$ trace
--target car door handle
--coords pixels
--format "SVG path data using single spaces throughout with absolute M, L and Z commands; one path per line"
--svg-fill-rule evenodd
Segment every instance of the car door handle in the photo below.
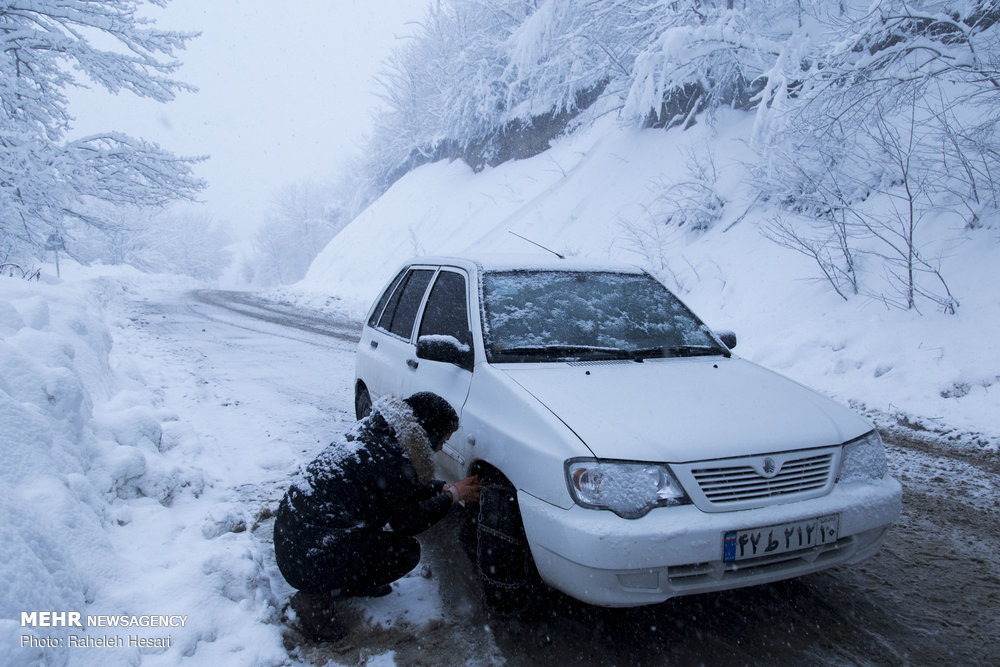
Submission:
M 447 455 L 452 458 L 461 465 L 465 464 L 465 459 L 458 450 L 451 447 L 447 444 L 442 445 L 442 451 Z
M 419 364 L 419 362 L 413 359 L 407 359 L 406 363 L 411 369 L 416 370 Z
M 371 340 L 370 343 L 370 347 L 374 349 L 377 349 L 379 344 L 378 341 L 374 340 Z

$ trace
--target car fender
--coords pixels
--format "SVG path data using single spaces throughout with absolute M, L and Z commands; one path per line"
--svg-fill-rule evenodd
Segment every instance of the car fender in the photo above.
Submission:
M 565 482 L 564 463 L 569 458 L 593 455 L 583 442 L 547 408 L 501 371 L 488 364 L 481 364 L 476 370 L 462 417 L 470 470 L 478 462 L 485 462 L 501 471 L 516 488 L 564 509 L 574 506 Z

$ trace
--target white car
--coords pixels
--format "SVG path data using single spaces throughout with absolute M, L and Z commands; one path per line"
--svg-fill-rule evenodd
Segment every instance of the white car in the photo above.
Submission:
M 480 505 L 476 556 L 486 598 L 499 608 L 516 608 L 534 577 L 575 598 L 601 607 L 655 604 L 671 597 L 761 584 L 860 561 L 874 555 L 901 509 L 901 486 L 887 472 L 883 443 L 872 425 L 852 411 L 788 379 L 731 354 L 736 335 L 711 331 L 661 283 L 635 267 L 542 258 L 473 258 L 427 257 L 409 261 L 385 288 L 372 307 L 362 333 L 356 363 L 356 409 L 360 419 L 380 396 L 432 391 L 446 398 L 460 414 L 460 429 L 436 456 L 439 473 L 450 480 L 476 474 L 489 485 Z

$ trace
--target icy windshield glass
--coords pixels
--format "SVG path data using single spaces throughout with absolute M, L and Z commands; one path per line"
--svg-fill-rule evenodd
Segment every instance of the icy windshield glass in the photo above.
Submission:
M 483 314 L 487 356 L 491 362 L 618 359 L 728 354 L 708 332 L 705 326 L 666 288 L 646 274 L 580 271 L 493 271 L 483 275 Z

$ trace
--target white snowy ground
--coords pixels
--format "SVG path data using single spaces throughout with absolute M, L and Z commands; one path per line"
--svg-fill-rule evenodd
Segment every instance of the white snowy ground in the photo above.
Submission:
M 813 261 L 762 238 L 759 227 L 773 212 L 752 201 L 746 187 L 752 115 L 722 111 L 715 126 L 705 121 L 684 133 L 619 129 L 611 115 L 597 121 L 591 128 L 557 141 L 547 153 L 474 173 L 461 162 L 428 164 L 406 175 L 331 242 L 298 285 L 282 291 L 283 297 L 320 307 L 331 294 L 360 318 L 401 263 L 413 255 L 488 252 L 543 252 L 508 232 L 514 232 L 564 254 L 639 264 L 658 276 L 713 328 L 735 330 L 740 338 L 736 353 L 846 402 L 867 410 L 885 426 L 902 419 L 953 438 L 955 446 L 996 451 L 1000 437 L 1000 273 L 1000 217 L 987 218 L 975 231 L 947 219 L 921 221 L 919 240 L 927 257 L 940 257 L 941 269 L 960 304 L 957 315 L 946 315 L 925 301 L 920 313 L 888 309 L 881 302 L 860 296 L 844 302 L 819 276 Z M 714 190 L 727 202 L 721 219 L 707 232 L 697 233 L 658 224 L 678 194 L 664 195 L 664 187 L 692 180 L 693 155 L 705 165 L 709 157 L 718 175 Z M 867 285 L 882 281 L 881 269 L 861 267 Z
M 281 609 L 291 592 L 274 566 L 267 519 L 295 470 L 354 421 L 350 389 L 354 349 L 350 343 L 248 319 L 191 300 L 182 293 L 193 285 L 176 278 L 145 276 L 124 270 L 87 270 L 64 265 L 62 282 L 0 279 L 0 665 L 158 665 L 162 664 L 263 665 L 296 663 L 283 646 Z M 387 626 L 442 618 L 436 582 L 415 575 L 396 583 L 396 594 L 360 605 L 370 622 Z M 55 611 L 114 616 L 184 616 L 183 627 L 23 627 L 21 612 Z M 127 645 L 133 636 L 170 645 L 141 648 Z M 110 646 L 78 646 L 90 638 Z M 390 654 L 375 659 L 391 665 Z

